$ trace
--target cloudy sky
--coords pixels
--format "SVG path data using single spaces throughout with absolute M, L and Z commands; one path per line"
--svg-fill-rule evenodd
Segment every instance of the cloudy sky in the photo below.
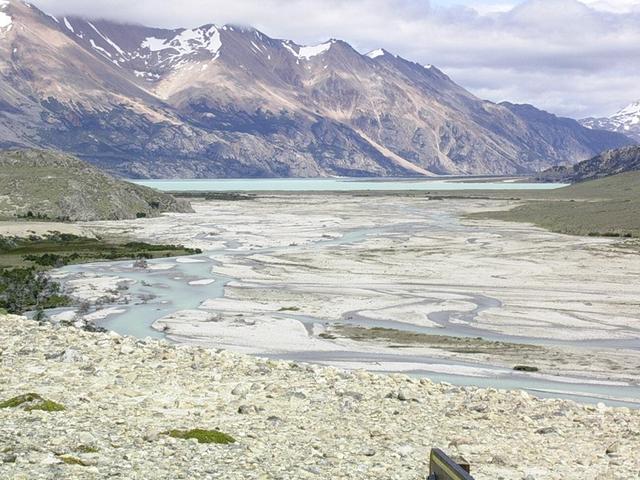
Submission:
M 301 44 L 315 44 L 329 38 L 345 39 L 362 53 L 381 47 L 409 59 L 438 66 L 459 83 L 480 96 L 491 100 L 530 103 L 553 112 L 576 117 L 609 115 L 632 101 L 640 100 L 640 0 L 233 0 L 136 0 L 35 0 L 36 5 L 51 14 L 77 14 L 168 27 L 195 26 L 206 23 L 251 25 L 274 37 L 291 39 Z

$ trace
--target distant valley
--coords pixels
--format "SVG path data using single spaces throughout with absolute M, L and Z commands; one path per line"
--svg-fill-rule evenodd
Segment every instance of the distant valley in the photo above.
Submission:
M 377 176 L 427 176 L 441 174 L 529 174 L 590 158 L 604 150 L 628 145 L 634 142 L 621 133 L 585 128 L 572 119 L 560 118 L 527 105 L 497 104 L 475 97 L 434 66 L 417 64 L 380 49 L 363 55 L 341 40 L 333 40 L 311 47 L 269 37 L 252 28 L 206 25 L 193 29 L 169 30 L 68 17 L 56 18 L 18 0 L 8 1 L 0 8 L 9 21 L 0 29 L 0 147 L 53 148 L 69 152 L 122 177 L 141 178 Z

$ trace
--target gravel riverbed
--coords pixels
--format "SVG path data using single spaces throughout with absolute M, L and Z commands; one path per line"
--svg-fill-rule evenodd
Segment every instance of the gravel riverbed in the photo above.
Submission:
M 424 479 L 428 471 L 428 452 L 433 446 L 464 457 L 472 464 L 472 473 L 479 479 L 640 479 L 640 411 L 596 405 L 583 406 L 567 400 L 540 400 L 520 391 L 456 387 L 397 374 L 385 375 L 263 359 L 193 346 L 177 346 L 162 340 L 139 340 L 110 333 L 89 333 L 70 327 L 52 327 L 14 316 L 0 316 L 0 402 L 22 394 L 34 392 L 65 407 L 65 411 L 30 411 L 24 408 L 0 408 L 0 479 L 99 479 L 108 478 L 145 479 Z M 207 444 L 165 436 L 170 429 L 216 429 L 236 439 L 232 444 Z

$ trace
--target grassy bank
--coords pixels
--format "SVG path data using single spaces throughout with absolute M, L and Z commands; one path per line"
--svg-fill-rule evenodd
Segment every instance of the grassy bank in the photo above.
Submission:
M 44 236 L 16 237 L 0 236 L 0 311 L 19 314 L 29 310 L 41 310 L 69 305 L 71 300 L 63 294 L 59 284 L 50 280 L 45 273 L 49 269 L 62 267 L 66 265 L 102 261 L 145 259 L 197 254 L 201 251 L 173 245 L 154 245 L 141 242 L 129 242 L 121 240 L 91 238 L 56 232 Z
M 555 190 L 530 192 L 518 192 L 523 204 L 507 211 L 487 212 L 471 215 L 470 218 L 482 218 L 531 223 L 555 232 L 578 235 L 625 237 L 640 237 L 640 172 L 631 172 L 597 180 L 577 184 Z
M 55 268 L 70 264 L 89 263 L 89 262 L 134 259 L 147 259 L 197 254 L 201 251 L 174 245 L 155 245 L 142 242 L 133 242 L 113 239 L 91 238 L 68 234 L 54 232 L 43 236 L 33 236 L 25 238 L 0 236 L 0 269 L 34 267 L 42 269 Z

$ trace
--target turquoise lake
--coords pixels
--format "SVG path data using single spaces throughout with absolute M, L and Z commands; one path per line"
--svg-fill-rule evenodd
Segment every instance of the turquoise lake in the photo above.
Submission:
M 134 183 L 163 191 L 182 192 L 194 191 L 231 192 L 263 192 L 268 191 L 297 192 L 340 191 L 344 192 L 355 191 L 427 191 L 464 190 L 547 190 L 563 187 L 567 184 L 539 183 L 519 183 L 511 179 L 481 178 L 458 178 L 449 178 L 426 179 L 418 178 L 394 179 L 313 178 L 225 179 L 173 179 L 129 180 Z

